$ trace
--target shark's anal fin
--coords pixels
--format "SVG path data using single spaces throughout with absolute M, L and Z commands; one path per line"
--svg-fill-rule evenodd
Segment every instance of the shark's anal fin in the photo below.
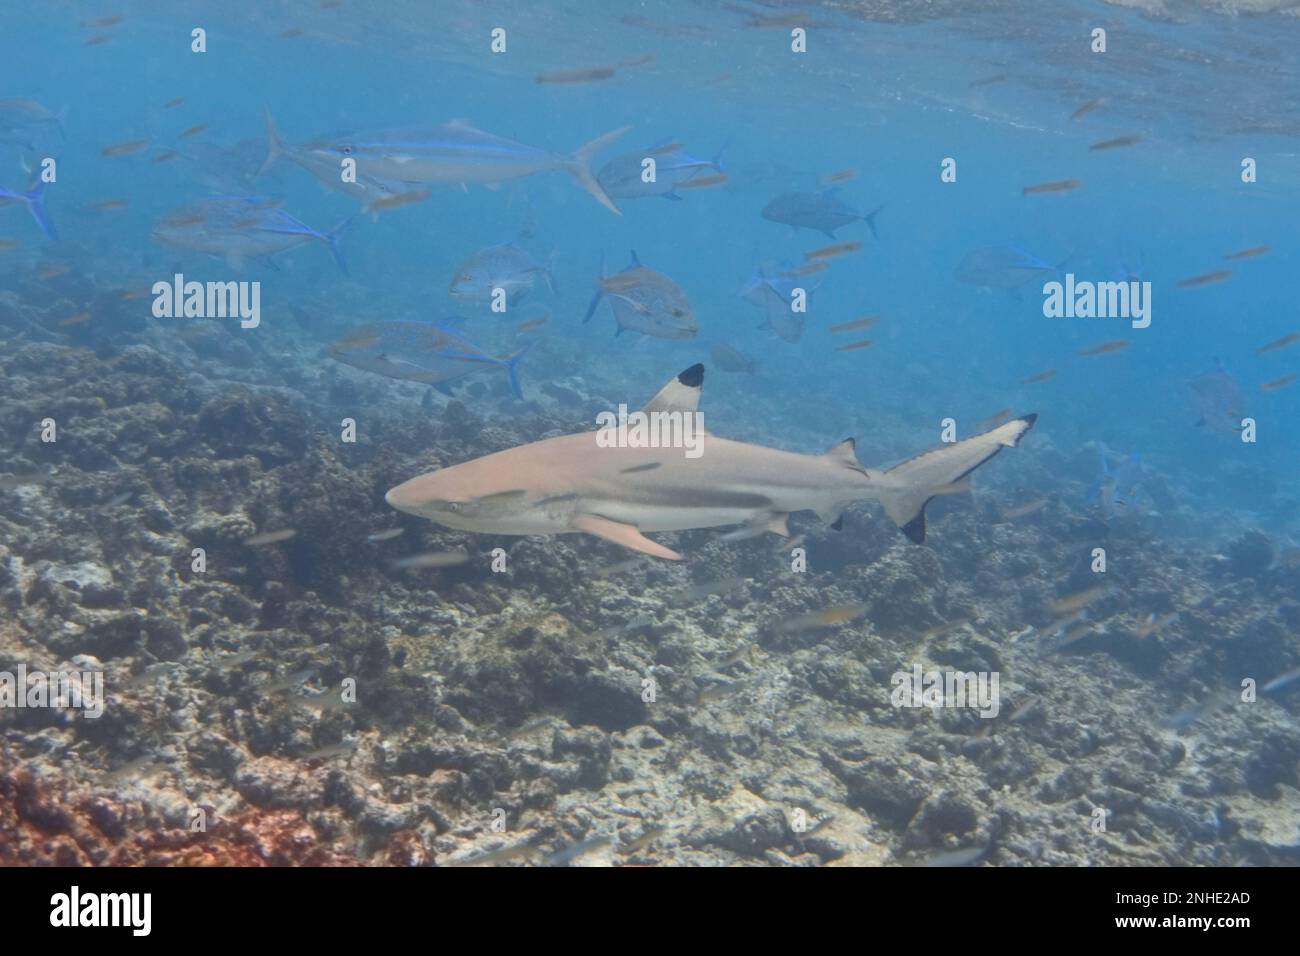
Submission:
M 635 526 L 619 522 L 598 515 L 584 514 L 575 517 L 572 523 L 575 529 L 613 542 L 627 548 L 653 556 L 670 560 L 683 560 L 682 555 L 645 537 Z

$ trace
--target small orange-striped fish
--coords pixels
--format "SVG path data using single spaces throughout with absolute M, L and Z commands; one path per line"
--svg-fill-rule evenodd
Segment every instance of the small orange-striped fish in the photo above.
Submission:
M 179 134 L 181 138 L 187 138 L 192 137 L 201 133 L 208 129 L 208 123 L 201 123 L 186 129 Z
M 972 81 L 968 84 L 969 88 L 976 88 L 1005 81 L 1009 76 L 1005 73 L 999 73 L 978 80 Z
M 1009 419 L 1012 413 L 1011 409 L 1005 408 L 994 413 L 982 421 L 978 423 L 976 427 L 977 431 L 984 431 L 994 427 Z
M 1112 588 L 1108 585 L 1099 585 L 1061 598 L 1053 602 L 1051 608 L 1054 614 L 1064 614 L 1082 609 L 1093 602 L 1109 593 Z
M 1077 120 L 1101 107 L 1105 102 L 1104 98 L 1098 97 L 1084 104 L 1071 114 L 1071 120 Z
M 119 299 L 123 301 L 130 301 L 139 299 L 152 294 L 152 289 L 149 287 L 143 287 L 122 291 L 119 295 Z
M 70 266 L 63 263 L 59 263 L 48 267 L 38 274 L 38 278 L 42 280 L 49 280 L 65 274 L 70 271 Z
M 1049 369 L 1031 376 L 1023 380 L 1022 384 L 1032 384 L 1047 381 L 1057 376 L 1057 369 Z
M 463 550 L 441 552 L 430 552 L 414 555 L 389 562 L 390 567 L 400 570 L 449 567 L 466 563 L 469 559 L 469 555 Z
M 1264 255 L 1271 251 L 1271 247 L 1267 245 L 1246 248 L 1223 256 L 1224 260 L 1237 260 L 1251 258 Z
M 1254 349 L 1258 354 L 1262 354 L 1283 348 L 1300 340 L 1300 332 L 1293 332 Z
M 15 241 L 7 239 L 0 239 L 0 250 L 11 250 L 18 247 L 18 243 Z
M 294 38 L 303 35 L 303 32 L 300 28 L 292 27 L 285 30 L 278 35 L 280 39 L 285 39 Z
M 537 329 L 545 325 L 549 321 L 549 317 L 540 317 L 525 321 L 516 328 L 516 333 L 523 333 Z
M 1081 184 L 1081 179 L 1066 179 L 1041 183 L 1024 187 L 1022 191 L 1023 195 L 1051 193 L 1071 191 L 1078 188 Z
M 114 157 L 130 155 L 137 153 L 145 149 L 149 144 L 147 140 L 133 140 L 105 147 L 101 152 L 103 156 L 110 157 Z
M 92 37 L 85 41 L 84 45 L 88 47 L 105 44 L 111 41 L 111 37 L 106 34 L 101 34 Z
M 699 176 L 677 184 L 676 189 L 695 189 L 708 188 L 726 183 L 730 179 L 725 173 L 716 173 L 703 176 Z
M 853 240 L 822 247 L 805 253 L 805 259 L 811 260 L 836 258 L 853 252 L 861 248 L 863 244 L 861 241 Z
M 615 76 L 616 68 L 612 66 L 598 66 L 590 68 L 575 70 L 566 70 L 540 74 L 535 77 L 535 83 L 540 84 L 580 84 L 606 80 Z
M 865 605 L 855 604 L 853 605 L 833 606 L 817 612 L 792 618 L 781 623 L 777 628 L 783 632 L 790 633 L 830 626 L 847 622 L 862 616 L 866 611 Z
M 1105 354 L 1122 350 L 1127 348 L 1131 344 L 1129 340 L 1120 339 L 1118 340 L 1110 340 L 1086 349 L 1079 350 L 1077 354 L 1081 356 L 1093 356 Z
M 121 15 L 109 15 L 81 21 L 81 26 L 88 28 L 103 28 L 110 27 L 122 22 L 123 18 Z
M 1297 373 L 1290 373 L 1281 377 L 1262 384 L 1260 390 L 1269 391 L 1273 391 L 1284 387 L 1296 381 L 1297 377 Z
M 58 325 L 61 327 L 67 327 L 83 323 L 88 321 L 92 318 L 92 314 L 88 310 L 74 315 L 59 322 Z
M 852 342 L 836 348 L 836 351 L 845 352 L 859 350 L 869 348 L 874 344 L 874 340 L 865 339 L 858 341 Z
M 91 204 L 92 208 L 98 210 L 112 210 L 126 207 L 129 203 L 128 199 L 116 198 L 95 202 Z
M 1233 274 L 1231 270 L 1220 270 L 1183 279 L 1176 282 L 1176 286 L 1182 288 L 1203 286 L 1218 283 L 1227 279 Z
M 1127 135 L 1094 143 L 1089 146 L 1089 151 L 1103 151 L 1133 145 L 1142 141 L 1142 137 L 1137 135 Z
M 243 541 L 244 546 L 254 547 L 267 545 L 289 540 L 293 538 L 297 535 L 297 531 L 293 529 L 284 529 L 253 536 Z
M 154 163 L 158 163 L 167 162 L 175 159 L 179 154 L 172 150 L 163 150 L 156 155 L 153 160 Z
M 857 177 L 859 171 L 855 168 L 847 168 L 819 177 L 819 184 L 826 185 L 853 180 Z
M 829 268 L 829 262 L 822 260 L 815 260 L 806 262 L 797 267 L 788 270 L 781 275 L 784 277 L 796 277 L 814 274 L 825 270 Z
M 832 325 L 829 330 L 831 333 L 839 333 L 856 330 L 873 326 L 877 324 L 880 319 L 879 315 L 867 315 L 848 322 Z
M 1044 497 L 1010 509 L 1006 509 L 1001 512 L 1001 520 L 1010 520 L 1026 516 L 1034 513 L 1045 507 L 1048 503 L 1048 499 Z
M 168 102 L 163 105 L 162 109 L 169 109 L 177 107 L 185 102 L 185 97 L 178 97 L 168 101 Z

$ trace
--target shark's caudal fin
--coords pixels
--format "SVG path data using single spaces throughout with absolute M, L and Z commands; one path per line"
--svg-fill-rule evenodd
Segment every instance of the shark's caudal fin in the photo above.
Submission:
M 1038 415 L 1031 414 L 1008 422 L 976 436 L 922 453 L 882 473 L 868 473 L 878 483 L 877 497 L 888 515 L 912 542 L 921 543 L 925 540 L 925 505 L 933 498 L 993 457 L 1004 447 L 1014 447 L 1035 422 Z
M 594 139 L 580 147 L 565 160 L 564 166 L 583 188 L 599 202 L 615 214 L 621 215 L 621 211 L 607 193 L 593 174 L 590 167 L 593 159 L 603 148 L 630 130 L 632 126 L 625 126 Z

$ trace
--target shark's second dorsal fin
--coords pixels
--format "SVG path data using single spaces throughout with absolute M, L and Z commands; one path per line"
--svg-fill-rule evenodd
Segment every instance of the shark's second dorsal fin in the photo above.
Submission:
M 862 466 L 856 457 L 856 443 L 854 438 L 846 438 L 834 446 L 825 453 L 826 458 L 857 470 L 862 471 Z
M 697 411 L 701 395 L 704 372 L 703 363 L 689 367 L 680 373 L 663 386 L 644 408 L 644 412 L 692 412 Z

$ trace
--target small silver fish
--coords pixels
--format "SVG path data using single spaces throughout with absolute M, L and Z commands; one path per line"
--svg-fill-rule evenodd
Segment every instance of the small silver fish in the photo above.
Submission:
M 454 550 L 441 552 L 428 552 L 399 559 L 390 562 L 390 567 L 396 570 L 404 570 L 428 568 L 441 568 L 450 567 L 466 563 L 470 559 L 468 553 L 462 550 Z

